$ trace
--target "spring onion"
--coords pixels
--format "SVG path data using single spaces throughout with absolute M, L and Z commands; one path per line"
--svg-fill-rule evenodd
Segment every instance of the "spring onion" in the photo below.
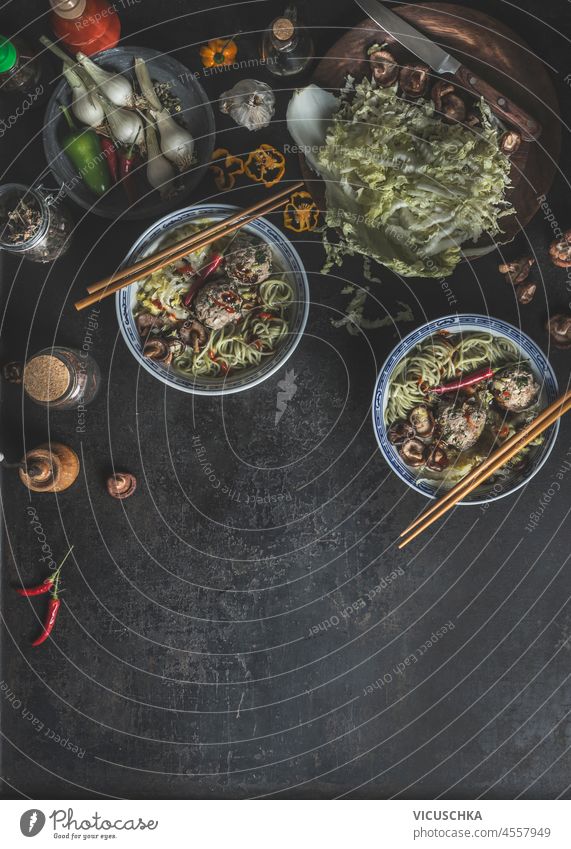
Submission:
M 102 94 L 115 106 L 129 108 L 134 108 L 135 104 L 135 97 L 133 87 L 130 81 L 124 76 L 116 72 L 109 72 L 100 67 L 80 51 L 76 56 L 77 60 L 85 71 L 95 83 Z

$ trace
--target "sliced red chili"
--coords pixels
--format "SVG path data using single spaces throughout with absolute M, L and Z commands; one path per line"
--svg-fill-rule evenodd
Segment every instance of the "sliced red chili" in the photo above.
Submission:
M 229 369 L 228 365 L 223 361 L 219 360 L 215 353 L 213 349 L 209 349 L 208 354 L 210 358 L 214 363 L 218 364 L 222 372 L 226 374 L 228 373 Z
M 185 296 L 183 302 L 185 307 L 188 308 L 196 294 L 206 281 L 217 269 L 220 265 L 224 257 L 223 254 L 217 254 L 209 264 L 204 267 L 197 277 L 191 284 L 189 290 Z

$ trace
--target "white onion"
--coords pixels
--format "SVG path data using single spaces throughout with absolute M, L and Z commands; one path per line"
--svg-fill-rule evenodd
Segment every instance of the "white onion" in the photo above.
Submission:
M 146 129 L 147 163 L 147 179 L 150 185 L 159 191 L 163 200 L 171 197 L 174 193 L 174 188 L 171 181 L 176 177 L 176 171 L 173 165 L 161 154 L 156 133 L 152 126 L 148 125 Z
M 326 134 L 333 115 L 339 107 L 339 99 L 329 92 L 316 85 L 312 84 L 304 88 L 296 90 L 289 103 L 287 111 L 287 124 L 289 132 L 311 166 L 317 173 L 322 173 L 323 169 L 318 166 L 316 156 L 320 147 L 325 144 Z
M 99 126 L 103 123 L 105 116 L 104 110 L 100 100 L 94 93 L 90 93 L 79 76 L 75 72 L 71 67 L 64 67 L 63 72 L 70 87 L 72 92 L 72 101 L 71 110 L 76 119 L 81 123 L 94 128 Z
M 135 104 L 135 99 L 133 87 L 129 80 L 121 74 L 114 72 L 108 72 L 97 65 L 80 51 L 76 56 L 78 61 L 93 80 L 101 91 L 110 102 L 119 107 L 134 108 Z

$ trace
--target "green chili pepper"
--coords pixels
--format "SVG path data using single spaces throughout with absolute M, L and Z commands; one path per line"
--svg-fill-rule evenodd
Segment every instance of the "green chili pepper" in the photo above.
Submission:
M 70 127 L 70 131 L 63 141 L 63 148 L 87 185 L 95 194 L 102 195 L 109 190 L 112 184 L 109 168 L 101 147 L 100 141 L 96 132 L 91 129 L 78 130 L 74 124 L 67 108 L 60 106 Z

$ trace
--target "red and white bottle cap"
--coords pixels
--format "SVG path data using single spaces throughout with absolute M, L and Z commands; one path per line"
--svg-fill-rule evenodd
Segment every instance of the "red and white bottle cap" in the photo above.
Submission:
M 84 13 L 87 0 L 50 0 L 50 4 L 54 12 L 60 17 L 66 19 L 74 19 L 79 17 Z

